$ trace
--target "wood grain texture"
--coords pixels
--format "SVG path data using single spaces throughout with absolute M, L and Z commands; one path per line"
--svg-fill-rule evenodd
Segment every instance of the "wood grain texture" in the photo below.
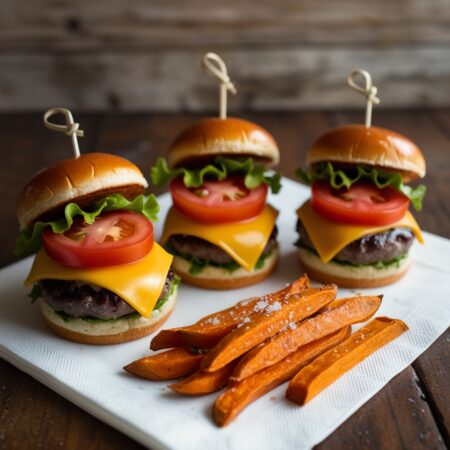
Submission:
M 230 104 L 232 110 L 294 110 L 312 108 L 347 108 L 361 104 L 361 99 L 345 88 L 345 77 L 354 67 L 364 67 L 372 72 L 382 98 L 381 108 L 421 106 L 445 107 L 450 105 L 450 97 L 442 94 L 450 91 L 450 11 L 447 0 L 405 0 L 399 1 L 337 0 L 283 0 L 221 1 L 207 0 L 135 1 L 107 0 L 89 1 L 34 0 L 30 2 L 3 0 L 0 7 L 0 111 L 40 110 L 58 104 L 85 110 L 162 111 L 203 111 L 215 108 L 217 103 L 216 83 L 200 69 L 200 57 L 207 51 L 219 51 L 230 65 L 230 72 L 238 87 L 239 94 Z
M 229 99 L 229 111 L 323 109 L 362 107 L 364 98 L 353 92 L 346 84 L 346 76 L 354 67 L 363 67 L 371 72 L 381 98 L 381 108 L 396 108 L 416 106 L 449 106 L 450 96 L 443 94 L 450 91 L 450 46 L 437 48 L 419 45 L 415 47 L 394 47 L 388 46 L 357 48 L 286 47 L 257 49 L 218 49 L 228 65 L 230 75 L 239 93 Z M 205 51 L 212 49 L 210 45 L 197 50 L 183 49 L 149 52 L 131 51 L 119 52 L 106 49 L 100 52 L 64 52 L 55 55 L 44 52 L 21 54 L 0 52 L 0 109 L 12 111 L 42 109 L 59 104 L 73 109 L 92 110 L 149 111 L 215 111 L 218 107 L 218 82 L 201 68 L 201 59 Z
M 346 449 L 371 450 L 410 450 L 447 449 L 445 444 L 434 421 L 432 413 L 417 382 L 417 377 L 413 369 L 409 367 L 399 374 L 381 391 L 377 394 L 334 432 L 330 437 L 317 446 L 314 450 L 322 450 L 331 449 L 335 450 Z
M 210 46 L 227 45 L 287 45 L 308 43 L 356 46 L 371 43 L 390 45 L 397 43 L 450 43 L 450 13 L 447 0 L 404 0 L 400 2 L 381 0 L 375 2 L 356 0 L 331 0 L 313 1 L 281 0 L 277 2 L 271 0 L 249 1 L 231 0 L 224 2 L 209 0 L 191 0 L 187 6 L 185 0 L 155 0 L 151 2 L 140 0 L 127 3 L 119 0 L 101 0 L 94 2 L 87 0 L 78 0 L 70 2 L 47 0 L 34 0 L 31 4 L 12 0 L 3 0 L 0 18 L 0 49 L 43 49 L 77 51 L 85 49 L 145 47 L 150 48 L 195 46 L 203 48 L 206 41 Z
M 443 449 L 449 445 L 450 395 L 448 380 L 450 373 L 449 330 L 410 367 L 401 373 L 350 418 L 317 448 L 339 450 Z M 75 449 L 137 449 L 141 446 L 92 417 L 4 361 L 0 361 L 0 449 L 27 449 L 44 448 L 50 450 L 62 448 Z M 64 135 L 47 131 L 41 124 L 41 115 L 29 114 L 0 115 L 0 146 L 3 160 L 0 169 L 0 186 L 4 201 L 0 202 L 0 237 L 3 244 L 0 254 L 0 267 L 14 260 L 9 253 L 17 230 L 13 205 L 16 196 L 28 177 L 41 167 L 67 155 L 71 147 Z M 82 151 L 108 151 L 125 156 L 140 166 L 145 174 L 158 155 L 162 155 L 176 133 L 201 116 L 160 114 L 74 114 L 87 134 L 80 142 Z M 383 112 L 375 110 L 373 123 L 391 128 L 412 138 L 426 153 L 428 169 L 426 184 L 429 188 L 423 213 L 418 214 L 418 220 L 426 230 L 450 237 L 448 206 L 448 184 L 450 141 L 450 111 L 420 112 Z M 279 143 L 282 157 L 281 169 L 288 175 L 304 161 L 307 149 L 318 136 L 332 126 L 351 121 L 361 121 L 361 113 L 342 113 L 296 112 L 292 113 L 246 113 L 244 117 L 259 123 L 270 131 Z M 293 209 L 297 203 L 293 198 Z
M 434 344 L 429 350 L 422 355 L 414 362 L 413 366 L 418 376 L 423 395 L 429 403 L 442 437 L 448 448 L 450 448 L 450 389 L 448 368 L 450 359 L 450 329 L 448 329 Z
M 75 450 L 79 449 L 88 450 L 135 450 L 143 448 L 132 440 L 88 414 L 36 381 L 32 377 L 18 370 L 4 360 L 0 360 L 0 450 L 33 450 L 40 449 L 51 450 L 56 449 Z

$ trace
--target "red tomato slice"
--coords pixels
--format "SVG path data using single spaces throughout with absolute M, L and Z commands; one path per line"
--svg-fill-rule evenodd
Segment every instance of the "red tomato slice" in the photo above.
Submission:
M 325 181 L 320 181 L 313 184 L 312 189 L 312 205 L 315 211 L 333 221 L 360 225 L 377 226 L 392 224 L 404 217 L 409 205 L 409 199 L 405 196 L 392 188 L 379 189 L 369 182 L 357 182 L 348 189 L 335 190 Z
M 248 189 L 244 183 L 243 177 L 234 176 L 222 181 L 214 180 L 207 180 L 199 188 L 187 188 L 184 184 L 182 178 L 175 178 L 170 184 L 170 191 L 175 207 L 184 214 L 197 221 L 210 224 L 236 222 L 247 220 L 252 218 L 260 214 L 264 208 L 268 191 L 267 185 L 263 184 L 254 189 Z
M 64 265 L 78 268 L 101 267 L 125 264 L 134 262 L 143 258 L 150 252 L 153 246 L 153 224 L 143 216 L 137 213 L 127 211 L 105 212 L 98 217 L 93 224 L 86 224 L 82 218 L 76 218 L 71 228 L 64 233 L 55 233 L 48 229 L 44 231 L 43 236 L 44 248 L 48 255 L 58 262 Z

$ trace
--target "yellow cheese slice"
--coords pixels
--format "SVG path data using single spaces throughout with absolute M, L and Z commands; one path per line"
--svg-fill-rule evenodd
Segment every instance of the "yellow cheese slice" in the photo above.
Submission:
M 341 250 L 351 242 L 367 235 L 379 233 L 386 230 L 398 227 L 405 227 L 411 229 L 420 243 L 424 242 L 420 228 L 409 210 L 402 219 L 392 224 L 383 226 L 371 227 L 337 223 L 326 218 L 314 211 L 309 200 L 297 210 L 298 217 L 300 218 L 307 232 L 309 237 L 321 259 L 325 263 L 330 261 Z
M 239 264 L 248 271 L 252 270 L 261 255 L 275 225 L 278 211 L 269 205 L 266 205 L 263 211 L 255 218 L 248 221 L 236 223 L 216 224 L 205 224 L 192 220 L 180 212 L 174 207 L 170 209 L 165 222 L 163 234 L 161 241 L 164 245 L 172 235 L 181 234 L 194 236 L 205 240 L 221 248 L 228 254 Z
M 173 257 L 155 242 L 151 252 L 144 258 L 136 262 L 128 264 L 98 268 L 82 269 L 72 268 L 61 265 L 49 257 L 43 248 L 37 253 L 29 274 L 24 284 L 28 286 L 42 279 L 75 280 L 97 285 L 110 290 L 118 295 L 143 316 L 149 318 L 164 287 L 165 282 Z

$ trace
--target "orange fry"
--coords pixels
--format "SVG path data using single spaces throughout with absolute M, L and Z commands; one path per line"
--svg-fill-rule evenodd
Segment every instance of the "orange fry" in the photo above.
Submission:
M 274 336 L 267 341 L 252 349 L 243 357 L 233 373 L 231 379 L 237 381 L 241 380 L 266 367 L 273 365 L 303 345 L 316 340 L 348 325 L 366 321 L 375 314 L 381 304 L 382 296 L 359 296 L 335 301 L 321 310 L 318 314 L 299 323 L 292 322 L 286 330 Z
M 407 325 L 400 320 L 391 319 L 386 317 L 381 317 L 375 319 L 333 349 L 326 352 L 299 371 L 289 384 L 286 394 L 287 398 L 301 405 L 306 403 L 341 376 L 367 357 L 383 346 L 397 337 L 408 329 Z
M 287 296 L 268 306 L 260 312 L 249 317 L 243 321 L 242 325 L 225 336 L 207 355 L 201 363 L 203 370 L 214 371 L 219 369 L 270 337 L 284 329 L 292 322 L 297 322 L 313 314 L 335 299 L 337 288 L 334 284 L 316 289 L 307 289 L 298 294 Z
M 219 396 L 214 404 L 213 413 L 213 418 L 217 425 L 222 426 L 226 425 L 242 410 L 249 404 L 268 392 L 290 379 L 305 365 L 322 353 L 340 343 L 350 335 L 350 327 L 348 326 L 330 335 L 306 345 L 302 347 L 281 361 L 274 365 L 254 374 L 235 384 Z
M 180 394 L 195 396 L 196 395 L 203 395 L 218 391 L 227 385 L 230 376 L 233 371 L 236 364 L 233 362 L 214 372 L 207 372 L 200 369 L 188 377 L 175 384 L 169 385 L 169 388 Z
M 151 350 L 159 350 L 165 348 L 176 347 L 189 344 L 195 347 L 204 348 L 210 348 L 217 344 L 221 338 L 238 326 L 238 324 L 258 311 L 258 305 L 269 305 L 288 295 L 299 293 L 303 290 L 310 287 L 310 283 L 306 274 L 305 274 L 286 287 L 273 293 L 260 297 L 253 298 L 242 301 L 231 307 L 221 311 L 216 312 L 201 319 L 193 325 L 165 330 L 163 330 L 152 339 L 150 346 Z
M 193 353 L 189 348 L 181 347 L 162 352 L 154 355 L 141 358 L 124 367 L 124 370 L 134 375 L 144 378 L 157 381 L 175 379 L 180 377 L 189 375 L 196 371 L 199 367 L 201 362 L 205 355 L 200 353 Z
M 181 347 L 187 345 L 186 341 L 182 337 L 177 331 L 177 329 L 169 329 L 165 330 L 161 330 L 157 335 L 152 338 L 150 345 L 150 349 L 155 351 L 168 348 Z

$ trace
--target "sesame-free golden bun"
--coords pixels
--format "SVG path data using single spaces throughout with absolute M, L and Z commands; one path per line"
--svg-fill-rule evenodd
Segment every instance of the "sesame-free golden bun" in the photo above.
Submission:
M 358 124 L 352 124 L 331 129 L 314 142 L 307 156 L 307 164 L 311 166 L 317 163 L 330 162 L 346 165 L 351 164 L 361 164 L 385 169 L 401 173 L 405 182 L 424 177 L 426 170 L 425 158 L 419 148 L 408 138 L 395 132 L 380 127 L 368 127 Z
M 184 165 L 196 165 L 199 161 L 212 160 L 217 156 L 232 157 L 251 157 L 269 168 L 279 163 L 279 152 L 276 142 L 267 130 L 252 122 L 235 118 L 222 119 L 218 118 L 209 118 L 196 122 L 178 135 L 168 150 L 168 162 L 171 167 L 178 167 Z
M 96 200 L 113 193 L 119 193 L 130 199 L 142 193 L 148 184 L 138 167 L 126 159 L 115 155 L 103 153 L 87 153 L 75 158 L 60 161 L 38 172 L 25 186 L 18 198 L 16 212 L 21 229 L 30 228 L 37 220 L 50 220 L 58 217 L 67 203 L 75 202 L 81 207 L 87 206 Z

